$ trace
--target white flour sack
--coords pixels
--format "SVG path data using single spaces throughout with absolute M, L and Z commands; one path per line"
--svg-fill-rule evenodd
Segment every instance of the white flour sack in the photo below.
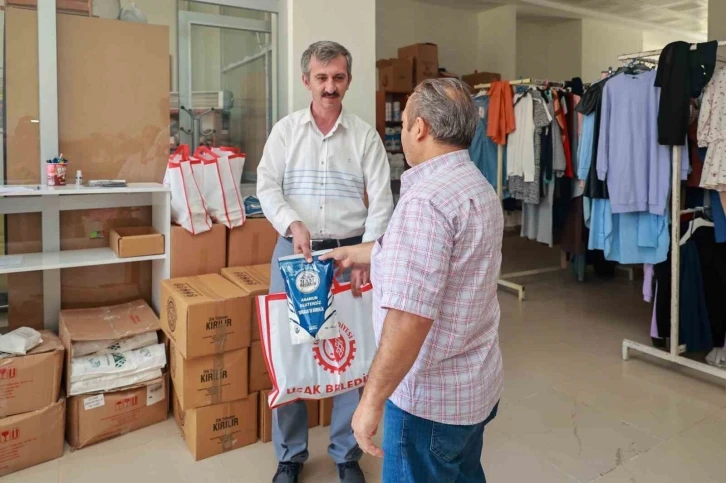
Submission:
M 128 381 L 135 376 L 150 377 L 151 371 L 160 370 L 166 365 L 166 356 L 164 344 L 158 344 L 130 351 L 71 358 L 71 395 L 79 394 L 78 390 L 85 392 L 92 392 L 98 390 L 107 390 L 128 385 Z M 94 382 L 94 384 L 79 384 L 83 382 Z M 135 380 L 131 383 L 142 381 Z
M 367 380 L 368 373 L 376 350 L 375 339 L 372 324 L 372 289 L 370 285 L 364 288 L 362 298 L 356 299 L 352 296 L 349 283 L 334 289 L 334 302 L 338 317 L 339 334 L 336 338 L 301 344 L 293 344 L 289 328 L 289 319 L 287 298 L 285 294 L 275 294 L 257 297 L 258 315 L 264 353 L 273 386 L 268 398 L 269 407 L 274 408 L 298 399 L 323 399 L 355 389 L 362 389 Z
M 93 354 L 98 355 L 116 352 L 124 352 L 152 345 L 158 344 L 158 335 L 156 331 L 153 331 L 118 340 L 80 341 L 72 343 L 72 357 L 80 357 Z

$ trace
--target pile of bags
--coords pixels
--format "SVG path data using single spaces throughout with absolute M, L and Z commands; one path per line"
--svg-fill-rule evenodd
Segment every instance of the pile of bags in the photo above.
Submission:
M 117 340 L 83 341 L 73 342 L 70 372 L 70 396 L 102 391 L 106 391 L 154 380 L 162 377 L 162 370 L 166 364 L 165 344 L 159 343 L 157 331 L 152 331 Z
M 170 156 L 163 184 L 171 188 L 171 209 L 172 221 L 195 235 L 212 229 L 212 221 L 223 224 L 230 228 L 241 226 L 245 220 L 245 206 L 239 190 L 246 155 L 231 147 L 208 148 L 201 145 L 192 155 L 188 145 L 183 144 Z
M 0 359 L 21 355 L 25 355 L 34 348 L 40 345 L 43 341 L 40 332 L 28 327 L 20 327 L 0 337 Z

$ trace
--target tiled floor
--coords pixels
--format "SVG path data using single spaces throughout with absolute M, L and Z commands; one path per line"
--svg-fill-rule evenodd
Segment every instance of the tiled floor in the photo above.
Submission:
M 631 284 L 624 275 L 608 282 L 591 277 L 583 284 L 577 283 L 567 271 L 526 279 L 528 301 L 521 304 L 510 294 L 500 293 L 502 309 L 501 340 L 505 365 L 505 390 L 498 418 L 487 428 L 482 459 L 490 483 L 568 483 L 597 481 L 601 483 L 701 483 L 726 481 L 726 390 L 722 384 L 675 369 L 669 369 L 640 355 L 625 363 L 620 359 L 620 345 L 623 337 L 648 342 L 649 308 L 641 301 L 639 281 Z M 179 437 L 172 420 L 87 449 L 68 454 L 63 458 L 4 478 L 2 483 L 114 483 L 269 482 L 276 463 L 271 445 L 260 444 L 195 463 Z M 505 250 L 506 272 L 559 263 L 558 253 L 511 239 Z M 337 483 L 334 466 L 325 453 L 327 430 L 319 427 L 310 433 L 311 459 L 305 468 L 303 482 Z M 380 461 L 367 457 L 362 461 L 370 483 L 379 481 Z

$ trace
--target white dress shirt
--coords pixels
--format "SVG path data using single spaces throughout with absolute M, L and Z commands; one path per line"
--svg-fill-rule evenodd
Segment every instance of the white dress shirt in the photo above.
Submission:
M 296 221 L 302 221 L 310 231 L 312 240 L 343 239 L 362 235 L 364 242 L 373 241 L 384 234 L 393 210 L 393 201 L 390 184 L 390 168 L 382 141 L 376 131 L 359 117 L 343 110 L 331 131 L 325 136 L 319 130 L 308 107 L 285 117 L 274 126 L 266 143 L 257 174 L 257 192 L 264 214 L 282 236 L 289 236 L 289 225 Z M 366 192 L 368 197 L 368 208 L 365 203 Z

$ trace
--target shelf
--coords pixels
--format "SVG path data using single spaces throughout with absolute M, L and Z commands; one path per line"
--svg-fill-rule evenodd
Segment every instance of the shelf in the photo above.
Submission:
M 404 121 L 395 121 L 391 120 L 393 121 L 385 121 L 386 125 L 387 124 L 401 125 L 403 122 Z
M 22 263 L 17 266 L 0 266 L 0 274 L 4 274 L 70 268 L 105 265 L 155 260 L 162 260 L 166 259 L 166 254 L 126 258 L 118 258 L 111 248 L 96 248 L 92 249 L 70 250 L 55 252 L 22 254 Z
M 405 153 L 401 150 L 399 151 L 386 151 L 387 153 L 392 154 L 403 154 Z
M 50 187 L 42 185 L 10 185 L 0 186 L 0 197 L 21 197 L 44 196 L 83 195 L 129 194 L 150 193 L 158 193 L 171 191 L 168 187 L 158 183 L 129 183 L 126 187 L 113 188 L 105 187 L 98 187 L 78 186 L 71 184 L 64 186 Z

